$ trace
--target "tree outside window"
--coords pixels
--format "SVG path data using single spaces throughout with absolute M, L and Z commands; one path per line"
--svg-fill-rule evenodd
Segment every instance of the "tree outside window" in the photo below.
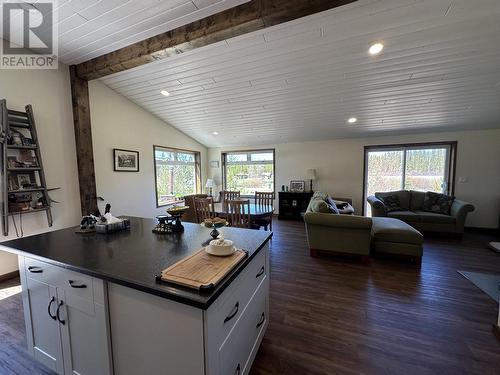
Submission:
M 256 191 L 263 192 L 274 192 L 274 150 L 258 150 L 256 151 L 228 152 L 223 154 L 224 165 L 223 172 L 224 174 L 225 190 L 240 191 L 241 196 L 253 196 Z
M 200 173 L 200 156 L 198 152 L 174 149 L 158 146 L 154 146 L 156 186 L 157 207 L 164 206 L 173 203 L 184 196 L 197 193 L 201 178 Z

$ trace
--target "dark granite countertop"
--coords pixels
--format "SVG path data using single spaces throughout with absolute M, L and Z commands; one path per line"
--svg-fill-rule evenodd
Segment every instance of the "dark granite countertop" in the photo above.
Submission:
M 236 246 L 248 250 L 248 257 L 233 270 L 212 292 L 201 292 L 155 280 L 155 276 L 164 269 L 201 248 L 203 243 L 210 239 L 210 230 L 198 224 L 184 223 L 185 233 L 158 235 L 151 232 L 156 220 L 131 217 L 131 230 L 109 234 L 75 234 L 75 227 L 63 229 L 0 243 L 0 250 L 37 259 L 148 293 L 206 310 L 272 236 L 272 232 L 233 228 L 223 228 L 219 230 L 225 238 L 233 240 Z

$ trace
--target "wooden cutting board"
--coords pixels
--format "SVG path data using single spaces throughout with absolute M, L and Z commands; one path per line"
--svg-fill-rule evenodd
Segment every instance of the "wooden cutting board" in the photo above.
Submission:
M 213 288 L 232 270 L 247 256 L 247 252 L 243 250 L 237 249 L 232 255 L 223 257 L 211 255 L 205 252 L 204 247 L 190 256 L 183 259 L 162 271 L 160 277 L 162 281 L 169 282 L 199 290 L 209 290 Z

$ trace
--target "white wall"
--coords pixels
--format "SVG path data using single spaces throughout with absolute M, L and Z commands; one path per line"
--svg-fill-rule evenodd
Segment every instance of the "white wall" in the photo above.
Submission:
M 112 205 L 112 214 L 117 215 L 127 215 L 145 217 L 154 217 L 160 214 L 165 214 L 165 207 L 156 209 L 155 184 L 153 154 L 153 145 L 187 149 L 201 152 L 202 166 L 202 181 L 203 187 L 206 179 L 207 151 L 205 147 L 151 114 L 109 88 L 99 81 L 91 81 L 89 85 L 93 143 L 97 193 Z M 113 148 L 119 148 L 139 151 L 140 163 L 140 169 L 139 173 L 129 172 L 113 172 Z
M 23 227 L 25 236 L 66 227 L 78 224 L 81 215 L 77 169 L 70 86 L 69 71 L 67 66 L 60 64 L 59 70 L 0 70 L 0 98 L 6 98 L 8 109 L 23 110 L 25 105 L 32 104 L 35 118 L 47 183 L 49 187 L 60 187 L 61 189 L 50 193 L 53 199 L 62 202 L 53 206 L 53 214 L 54 224 L 53 228 L 48 228 L 46 216 L 44 212 L 23 215 Z M 0 252 L 0 275 L 11 272 L 17 269 L 17 257 L 10 254 Z M 0 241 L 15 238 L 15 234 L 11 217 L 9 236 L 5 237 L 0 233 Z M 16 220 L 19 227 L 19 216 Z
M 282 185 L 288 185 L 291 179 L 305 180 L 306 169 L 313 168 L 317 169 L 318 179 L 314 184 L 314 190 L 326 191 L 335 196 L 352 197 L 358 214 L 362 211 L 363 168 L 364 146 L 415 142 L 458 141 L 457 166 L 457 177 L 468 177 L 468 183 L 455 182 L 455 195 L 460 199 L 473 203 L 477 209 L 468 217 L 467 226 L 498 228 L 500 208 L 500 130 L 482 130 L 476 131 L 423 134 L 389 137 L 375 137 L 359 139 L 348 139 L 258 146 L 258 148 L 276 148 L 276 189 L 280 191 Z M 208 175 L 215 178 L 217 183 L 221 183 L 221 169 L 208 167 Z M 220 160 L 221 148 L 209 149 L 209 161 Z M 231 150 L 239 149 L 231 146 Z

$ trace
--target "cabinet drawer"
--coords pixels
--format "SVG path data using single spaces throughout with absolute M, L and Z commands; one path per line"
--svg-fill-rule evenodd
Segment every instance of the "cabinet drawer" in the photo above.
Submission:
M 57 286 L 71 293 L 71 295 L 93 302 L 94 300 L 94 281 L 92 277 L 81 273 L 61 268 L 60 269 L 59 276 Z M 104 302 L 96 301 L 98 303 L 102 303 Z
M 25 257 L 25 270 L 28 278 L 66 290 L 71 293 L 71 296 L 75 296 L 89 301 L 104 304 L 103 282 L 90 276 L 46 263 L 45 262 Z
M 227 337 L 237 321 L 240 317 L 257 289 L 262 282 L 267 279 L 266 252 L 264 249 L 259 252 L 228 289 L 219 297 L 220 301 L 212 307 L 213 311 L 209 313 L 208 323 L 212 334 L 216 335 L 213 341 L 219 348 Z
M 50 285 L 54 285 L 58 279 L 58 267 L 53 266 L 47 263 L 26 257 L 24 264 L 26 275 L 29 278 Z
M 219 350 L 219 367 L 221 375 L 240 375 L 247 374 L 250 369 L 253 357 L 252 352 L 259 337 L 267 325 L 267 279 L 260 286 L 227 339 Z

